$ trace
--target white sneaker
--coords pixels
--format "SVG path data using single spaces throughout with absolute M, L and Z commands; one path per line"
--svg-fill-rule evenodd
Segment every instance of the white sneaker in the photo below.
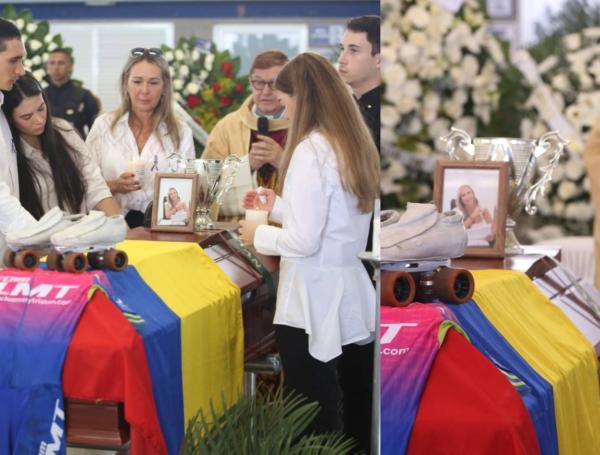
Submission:
M 8 232 L 6 236 L 6 241 L 10 248 L 18 248 L 28 246 L 46 246 L 50 245 L 50 239 L 51 235 L 68 227 L 84 216 L 82 215 L 65 215 L 59 207 L 54 207 L 43 215 L 40 219 L 24 228 Z
M 110 246 L 123 241 L 125 239 L 127 230 L 125 221 L 123 215 L 115 215 L 108 218 L 102 211 L 92 211 L 75 224 L 55 233 L 51 237 L 51 241 L 53 245 L 63 247 L 73 247 Z
M 400 216 L 398 212 L 394 210 L 383 210 L 380 214 L 380 219 L 381 227 L 389 225 L 398 222 L 400 218 Z
M 422 204 L 408 203 L 406 212 L 393 223 L 387 223 L 382 226 L 380 238 L 381 256 L 381 261 L 430 260 L 443 260 L 462 256 L 468 240 L 466 231 L 464 227 L 462 214 L 458 211 L 453 210 L 439 214 L 434 204 Z

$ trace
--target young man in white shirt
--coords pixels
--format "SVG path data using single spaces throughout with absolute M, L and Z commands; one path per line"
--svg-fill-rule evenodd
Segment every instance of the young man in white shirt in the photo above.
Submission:
M 3 260 L 5 248 L 5 237 L 6 233 L 36 222 L 34 218 L 21 205 L 19 199 L 19 191 L 17 161 L 12 137 L 7 120 L 0 108 L 0 255 L 0 261 Z M 19 77 L 26 73 L 22 62 L 26 56 L 26 51 L 22 41 L 20 31 L 12 22 L 0 18 L 0 90 L 9 91 Z M 5 97 L 0 91 L 0 107 Z

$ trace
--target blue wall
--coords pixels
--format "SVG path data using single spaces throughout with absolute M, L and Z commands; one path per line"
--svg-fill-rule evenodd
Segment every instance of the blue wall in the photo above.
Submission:
M 30 10 L 36 20 L 68 19 L 179 19 L 202 18 L 268 18 L 279 17 L 283 18 L 314 17 L 337 17 L 346 18 L 366 14 L 380 15 L 380 1 L 285 1 L 207 1 L 197 2 L 175 1 L 153 2 L 135 2 L 119 3 L 107 6 L 88 6 L 83 3 L 31 3 L 15 5 L 17 10 L 26 9 Z

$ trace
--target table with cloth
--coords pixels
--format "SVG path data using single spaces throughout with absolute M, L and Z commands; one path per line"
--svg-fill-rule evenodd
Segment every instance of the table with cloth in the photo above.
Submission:
M 63 373 L 63 386 L 65 397 L 93 401 L 97 400 L 123 402 L 125 420 L 130 424 L 130 453 L 178 453 L 183 436 L 185 424 L 200 408 L 209 413 L 211 400 L 217 409 L 221 409 L 223 402 L 232 403 L 242 390 L 243 360 L 243 332 L 240 290 L 197 243 L 145 241 L 128 240 L 118 246 L 129 254 L 129 266 L 125 272 L 105 271 L 109 283 L 107 294 L 95 293 L 83 313 L 68 350 Z
M 406 453 L 502 453 L 585 454 L 600 453 L 600 390 L 598 378 L 598 359 L 591 343 L 557 305 L 553 303 L 525 273 L 513 270 L 472 270 L 476 286 L 473 299 L 465 305 L 413 304 L 407 308 L 382 308 L 382 454 L 397 452 L 383 450 L 385 440 L 403 432 L 411 436 L 405 441 Z M 411 408 L 395 406 L 393 399 L 384 399 L 386 391 L 400 388 L 397 370 L 414 374 L 417 367 L 424 382 L 417 393 L 416 405 Z M 430 327 L 433 322 L 442 319 L 448 320 L 460 327 L 460 331 L 452 330 L 445 336 L 437 335 L 437 329 L 429 336 L 436 340 L 425 352 L 422 343 L 414 342 L 425 336 L 424 332 L 412 333 L 419 326 Z M 414 349 L 430 358 L 428 362 L 408 362 L 411 358 L 409 354 Z M 385 351 L 390 332 L 396 326 L 396 350 Z M 512 258 L 497 266 L 516 266 L 523 258 Z M 537 260 L 531 269 L 541 265 Z M 532 444 L 532 434 L 538 443 Z M 534 274 L 543 275 L 538 269 Z

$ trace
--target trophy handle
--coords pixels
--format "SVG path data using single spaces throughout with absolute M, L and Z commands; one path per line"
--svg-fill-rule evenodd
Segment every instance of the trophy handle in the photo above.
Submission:
M 241 159 L 236 156 L 232 154 L 226 157 L 223 162 L 223 166 L 221 175 L 225 175 L 224 182 L 220 189 L 216 198 L 216 202 L 220 205 L 222 205 L 223 195 L 229 190 L 233 184 L 234 179 Z
M 447 144 L 446 150 L 451 159 L 458 160 L 462 159 L 457 153 L 458 149 L 466 153 L 468 159 L 472 160 L 475 159 L 475 152 L 471 137 L 467 132 L 459 128 L 451 127 L 451 132 L 446 136 L 439 138 Z
M 547 165 L 540 166 L 541 176 L 539 180 L 530 187 L 525 196 L 526 203 L 525 208 L 526 212 L 530 215 L 537 213 L 537 207 L 533 205 L 538 195 L 544 196 L 546 184 L 552 180 L 552 175 L 559 162 L 564 146 L 570 142 L 562 138 L 556 130 L 545 134 L 539 139 L 534 151 L 534 156 L 537 158 L 548 152 L 553 154 Z

